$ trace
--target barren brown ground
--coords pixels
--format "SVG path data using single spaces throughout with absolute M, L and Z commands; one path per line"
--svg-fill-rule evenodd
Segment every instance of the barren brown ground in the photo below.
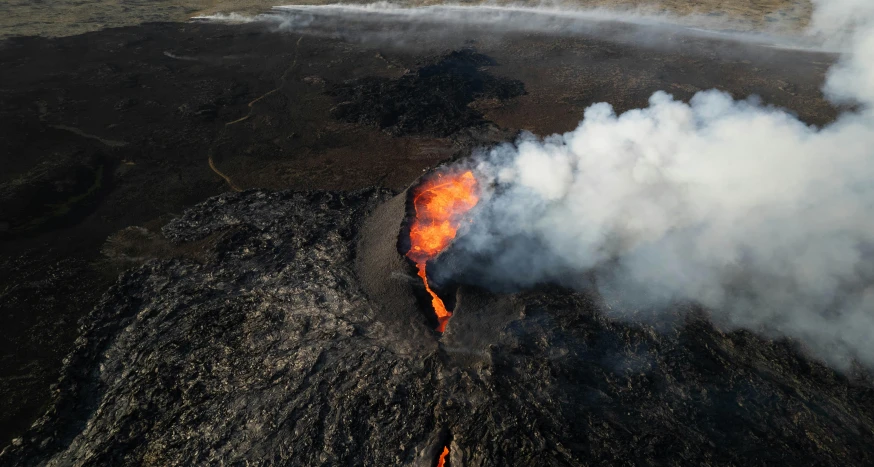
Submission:
M 0 37 L 38 35 L 51 37 L 75 35 L 108 27 L 126 26 L 155 21 L 184 21 L 193 16 L 235 12 L 245 14 L 253 14 L 264 11 L 273 6 L 287 4 L 315 4 L 336 3 L 332 0 L 169 0 L 122 2 L 115 0 L 60 0 L 51 2 L 27 0 L 6 0 L 0 3 Z M 808 0 L 569 0 L 557 3 L 572 8 L 604 8 L 639 11 L 644 13 L 702 17 L 704 24 L 711 26 L 720 24 L 733 29 L 756 30 L 797 31 L 807 24 L 812 9 Z M 396 3 L 411 5 L 425 5 L 451 3 L 431 0 L 403 0 Z M 508 2 L 506 4 L 539 4 L 535 1 Z M 453 3 L 475 4 L 480 2 L 461 1 Z M 360 0 L 349 3 L 370 3 Z

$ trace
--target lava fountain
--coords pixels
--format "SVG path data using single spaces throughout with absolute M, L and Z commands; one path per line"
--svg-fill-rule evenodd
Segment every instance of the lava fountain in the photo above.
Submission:
M 414 193 L 413 202 L 415 217 L 410 226 L 410 238 L 411 246 L 406 256 L 416 263 L 419 277 L 423 280 L 426 289 L 432 298 L 432 305 L 438 320 L 437 331 L 444 332 L 447 323 L 452 314 L 429 285 L 426 272 L 426 263 L 442 252 L 454 239 L 465 214 L 479 202 L 476 179 L 471 171 L 456 172 L 442 173 L 422 183 Z

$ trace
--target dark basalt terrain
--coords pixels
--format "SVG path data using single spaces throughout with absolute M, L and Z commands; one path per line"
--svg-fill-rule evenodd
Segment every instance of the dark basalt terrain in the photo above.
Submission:
M 62 452 L 66 459 L 158 464 L 237 459 L 299 453 L 298 464 L 433 462 L 438 448 L 451 439 L 455 462 L 526 464 L 535 451 L 552 453 L 543 462 L 589 463 L 675 447 L 667 438 L 680 435 L 690 458 L 716 463 L 781 459 L 866 462 L 859 440 L 870 440 L 870 384 L 861 376 L 841 376 L 795 355 L 787 344 L 766 343 L 741 332 L 723 336 L 700 320 L 665 336 L 604 319 L 588 297 L 547 289 L 497 297 L 462 286 L 457 295 L 458 316 L 438 345 L 419 288 L 395 248 L 402 215 L 381 213 L 385 221 L 361 225 L 365 213 L 439 163 L 529 130 L 541 135 L 573 129 L 588 104 L 608 100 L 620 111 L 645 105 L 651 92 L 664 89 L 683 99 L 715 85 L 738 96 L 756 94 L 814 124 L 825 124 L 837 115 L 818 90 L 832 56 L 670 36 L 643 47 L 585 36 L 573 37 L 472 30 L 451 31 L 421 24 L 402 41 L 389 34 L 394 25 L 337 24 L 337 19 L 311 31 L 276 31 L 262 24 L 155 23 L 55 39 L 24 37 L 0 41 L 0 165 L 0 413 L 0 464 L 30 464 Z M 352 262 L 361 229 L 381 232 L 380 261 Z M 438 102 L 426 91 L 435 81 L 462 85 L 454 101 Z M 335 334 L 339 350 L 322 361 L 294 360 L 330 347 Z M 614 362 L 637 359 L 650 363 L 645 377 Z M 224 194 L 186 213 L 186 209 L 220 193 L 251 189 L 282 190 Z M 782 439 L 782 449 L 764 449 L 764 439 Z M 229 434 L 243 429 L 251 430 L 247 442 Z M 398 382 L 392 396 L 380 378 Z M 295 424 L 308 435 L 282 431 Z M 464 314 L 464 301 L 481 312 Z M 340 403 L 345 392 L 359 399 Z
M 338 86 L 329 92 L 340 102 L 332 110 L 332 115 L 341 120 L 375 126 L 393 135 L 420 134 L 441 137 L 448 136 L 462 129 L 485 123 L 482 114 L 469 105 L 478 99 L 489 99 L 502 101 L 524 94 L 524 84 L 520 81 L 494 76 L 480 69 L 498 64 L 492 59 L 467 48 L 447 54 L 395 80 L 372 77 L 355 80 Z
M 874 439 L 874 391 L 870 375 L 843 376 L 804 358 L 790 344 L 763 340 L 746 332 L 722 333 L 692 314 L 684 325 L 667 332 L 605 319 L 593 297 L 547 287 L 511 295 L 498 295 L 462 286 L 458 291 L 456 313 L 440 341 L 414 307 L 407 307 L 419 285 L 411 268 L 394 248 L 404 211 L 405 193 L 386 203 L 389 193 L 373 189 L 351 193 L 252 191 L 215 197 L 164 226 L 164 236 L 175 245 L 212 239 L 203 258 L 153 261 L 123 275 L 94 308 L 54 390 L 51 409 L 24 438 L 0 456 L 3 465 L 213 465 L 217 464 L 362 465 L 433 465 L 444 444 L 450 446 L 450 465 L 774 465 L 867 465 L 874 461 L 868 447 Z

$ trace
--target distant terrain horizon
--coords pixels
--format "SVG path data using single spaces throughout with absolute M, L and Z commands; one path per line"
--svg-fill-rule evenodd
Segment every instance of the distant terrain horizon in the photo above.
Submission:
M 148 22 L 183 22 L 195 16 L 222 13 L 256 14 L 277 6 L 289 4 L 374 3 L 366 1 L 301 0 L 297 1 L 269 0 L 161 0 L 140 4 L 123 3 L 106 0 L 85 0 L 81 1 L 63 0 L 52 2 L 51 6 L 28 0 L 8 0 L 0 5 L 0 39 L 17 36 L 34 36 L 59 37 L 75 35 L 111 27 L 131 26 Z M 401 5 L 418 6 L 442 4 L 488 4 L 544 6 L 567 8 L 605 8 L 619 10 L 637 10 L 653 14 L 688 16 L 696 15 L 730 23 L 732 28 L 750 31 L 798 32 L 804 29 L 808 23 L 812 9 L 811 0 L 758 0 L 753 2 L 737 0 L 579 0 L 548 2 L 518 1 L 482 2 L 453 2 L 404 0 L 390 3 Z

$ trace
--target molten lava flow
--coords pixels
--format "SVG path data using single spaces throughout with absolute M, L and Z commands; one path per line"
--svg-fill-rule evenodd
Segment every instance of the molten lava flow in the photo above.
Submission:
M 426 289 L 432 298 L 432 304 L 438 319 L 438 331 L 443 332 L 451 314 L 446 308 L 443 302 L 429 286 L 426 271 L 426 262 L 435 257 L 448 246 L 455 237 L 463 215 L 476 205 L 479 199 L 477 192 L 477 182 L 471 171 L 452 174 L 440 174 L 436 177 L 423 183 L 417 190 L 413 199 L 415 218 L 410 227 L 411 248 L 407 253 L 408 257 L 415 262 Z
M 448 445 L 447 447 L 444 447 L 444 449 L 442 453 L 439 458 L 438 462 L 437 467 L 444 467 L 445 465 L 446 456 L 448 455 L 449 451 Z

